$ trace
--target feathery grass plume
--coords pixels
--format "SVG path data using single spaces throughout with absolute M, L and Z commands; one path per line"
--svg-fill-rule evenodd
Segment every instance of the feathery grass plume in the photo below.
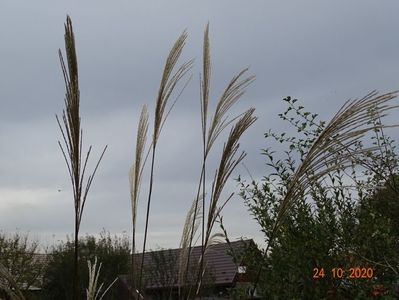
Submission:
M 219 234 L 212 235 L 212 230 L 215 222 L 218 216 L 224 207 L 232 197 L 233 193 L 229 195 L 225 201 L 220 204 L 220 198 L 225 185 L 228 179 L 238 164 L 245 158 L 246 154 L 243 150 L 237 157 L 237 153 L 239 149 L 239 140 L 242 135 L 257 119 L 253 114 L 255 110 L 254 108 L 250 108 L 241 116 L 232 128 L 225 144 L 224 145 L 221 158 L 218 169 L 216 171 L 212 185 L 212 189 L 208 211 L 207 223 L 204 241 L 204 251 L 200 258 L 200 269 L 198 274 L 198 278 L 196 294 L 198 295 L 200 291 L 204 272 L 203 267 L 204 263 L 205 252 L 210 244 Z
M 274 234 L 283 221 L 293 203 L 300 197 L 305 194 L 311 185 L 321 180 L 327 175 L 332 172 L 345 169 L 355 164 L 362 165 L 362 160 L 357 159 L 361 155 L 378 150 L 378 147 L 366 147 L 362 149 L 356 149 L 352 146 L 367 133 L 376 129 L 386 127 L 388 127 L 376 122 L 378 118 L 386 116 L 387 112 L 397 107 L 388 103 L 393 99 L 397 97 L 398 91 L 388 93 L 379 95 L 377 91 L 373 91 L 361 99 L 348 100 L 339 110 L 320 134 L 314 142 L 312 146 L 293 175 L 282 202 L 264 255 L 266 255 L 270 245 L 274 238 Z M 262 269 L 260 264 L 253 290 L 254 291 L 259 280 Z
M 210 80 L 211 70 L 210 48 L 209 37 L 209 23 L 208 23 L 205 30 L 204 34 L 203 51 L 203 77 L 201 80 L 201 87 L 200 91 L 201 93 L 200 97 L 201 105 L 201 116 L 202 132 L 203 142 L 205 145 L 206 136 L 208 107 L 209 99 Z
M 184 63 L 173 73 L 177 62 L 182 52 L 187 36 L 186 30 L 184 31 L 177 40 L 170 51 L 165 64 L 156 101 L 152 146 L 152 152 L 149 187 L 144 235 L 143 247 L 139 280 L 139 292 L 141 293 L 144 257 L 146 246 L 148 227 L 150 212 L 150 207 L 152 194 L 154 174 L 155 155 L 158 139 L 168 115 L 169 115 L 170 110 L 165 113 L 168 101 L 177 84 L 187 73 L 191 69 L 193 64 L 193 60 L 190 60 Z M 174 102 L 171 107 L 172 109 Z
M 66 94 L 64 99 L 65 107 L 62 114 L 62 125 L 57 115 L 56 116 L 57 122 L 63 137 L 64 146 L 58 141 L 59 146 L 65 159 L 72 185 L 73 191 L 75 215 L 75 228 L 74 237 L 75 241 L 74 258 L 74 291 L 73 295 L 76 300 L 80 298 L 79 285 L 78 260 L 78 239 L 80 226 L 84 208 L 89 190 L 96 172 L 107 147 L 105 147 L 93 171 L 89 176 L 85 184 L 84 183 L 86 167 L 91 151 L 91 145 L 87 152 L 82 167 L 82 131 L 80 121 L 80 96 L 78 74 L 78 66 L 76 53 L 74 36 L 71 18 L 67 16 L 65 27 L 65 49 L 67 57 L 67 68 L 60 49 L 59 56 L 66 89 Z
M 245 92 L 247 86 L 254 81 L 255 76 L 250 76 L 246 78 L 242 79 L 243 75 L 248 71 L 248 67 L 233 77 L 225 89 L 216 106 L 215 112 L 210 120 L 211 128 L 207 128 L 209 98 L 211 67 L 210 51 L 209 32 L 209 22 L 204 32 L 203 53 L 203 78 L 201 78 L 200 98 L 203 151 L 203 159 L 197 194 L 196 206 L 198 204 L 200 192 L 205 195 L 206 181 L 206 163 L 208 155 L 214 143 L 220 134 L 224 129 L 239 117 L 231 118 L 226 114 L 229 110 L 239 99 Z M 202 199 L 202 232 L 201 236 L 202 256 L 205 250 L 204 246 L 205 228 L 205 196 Z M 191 249 L 194 235 L 192 230 L 189 245 L 189 249 Z M 186 269 L 190 264 L 190 255 L 187 260 Z M 193 223 L 191 228 L 195 228 Z M 188 268 L 185 273 L 188 274 Z
M 17 284 L 12 275 L 4 265 L 0 263 L 0 289 L 4 290 L 9 296 L 12 300 L 25 300 L 25 298 Z
M 199 227 L 199 223 L 201 216 L 199 213 L 202 208 L 202 202 L 197 202 L 195 197 L 193 201 L 191 206 L 186 216 L 181 239 L 180 244 L 179 269 L 178 283 L 179 289 L 179 293 L 180 295 L 180 290 L 184 283 L 187 277 L 186 272 L 188 272 L 188 268 L 187 265 L 189 262 L 188 258 L 191 254 L 191 250 L 189 246 L 191 239 L 191 235 L 192 231 L 195 235 Z M 203 195 L 200 197 L 203 198 Z
M 98 267 L 97 269 L 97 257 L 96 256 L 94 262 L 93 266 L 90 260 L 87 261 L 89 274 L 89 284 L 87 290 L 86 288 L 87 300 L 101 300 L 118 279 L 119 278 L 115 278 L 115 279 L 107 288 L 104 292 L 100 295 L 104 283 L 101 283 L 99 287 L 98 286 L 98 278 L 101 270 L 102 264 L 101 262 Z
M 354 151 L 351 147 L 368 132 L 376 129 L 375 120 L 377 118 L 386 116 L 386 112 L 396 107 L 388 104 L 388 102 L 397 96 L 397 92 L 393 92 L 381 95 L 374 91 L 360 99 L 351 100 L 347 101 L 335 115 L 318 137 L 308 152 L 305 158 L 295 172 L 289 185 L 276 221 L 276 226 L 278 226 L 294 201 L 301 195 L 314 183 L 333 171 L 343 170 L 359 161 L 357 158 L 360 154 L 378 150 L 378 147 L 371 147 Z M 370 114 L 370 110 L 377 110 L 378 114 Z M 377 127 L 384 127 L 382 124 Z
M 187 73 L 191 69 L 193 64 L 193 60 L 190 60 L 182 64 L 172 76 L 172 73 L 185 45 L 185 42 L 187 37 L 187 33 L 188 32 L 184 31 L 177 40 L 171 50 L 167 58 L 164 69 L 156 101 L 155 116 L 154 121 L 153 144 L 153 148 L 156 145 L 162 128 L 162 123 L 164 122 L 165 112 L 166 107 L 169 99 L 173 91 L 178 83 Z
M 257 119 L 253 114 L 255 110 L 254 108 L 250 108 L 244 113 L 232 128 L 225 144 L 224 145 L 221 159 L 212 184 L 212 192 L 210 200 L 207 223 L 207 229 L 205 237 L 205 245 L 210 237 L 212 229 L 217 217 L 224 206 L 230 199 L 232 195 L 230 195 L 224 203 L 219 207 L 219 200 L 227 180 L 237 165 L 245 158 L 246 154 L 244 151 L 237 157 L 237 152 L 239 148 L 239 140 L 242 135 Z
M 133 291 L 136 291 L 135 262 L 134 257 L 136 249 L 136 242 L 135 238 L 136 234 L 137 212 L 138 201 L 140 189 L 140 185 L 142 176 L 142 172 L 145 164 L 145 158 L 143 162 L 143 155 L 145 147 L 148 129 L 148 114 L 147 107 L 148 106 L 144 105 L 141 112 L 137 131 L 136 144 L 135 155 L 135 159 L 133 164 L 130 169 L 129 174 L 130 192 L 132 211 L 132 244 L 131 267 L 131 279 Z
M 224 129 L 233 122 L 237 118 L 230 119 L 226 114 L 230 109 L 245 92 L 246 88 L 255 80 L 255 76 L 250 76 L 241 80 L 239 79 L 250 69 L 246 68 L 240 72 L 232 78 L 220 99 L 217 104 L 216 110 L 214 116 L 213 114 L 211 125 L 209 129 L 206 150 L 207 155 L 214 143 L 217 138 Z
M 210 80 L 211 66 L 210 51 L 209 36 L 209 23 L 208 23 L 205 30 L 204 34 L 203 53 L 203 79 L 201 83 L 201 116 L 202 126 L 203 158 L 203 162 L 202 183 L 200 181 L 199 188 L 202 184 L 202 194 L 204 195 L 202 198 L 202 216 L 201 239 L 201 254 L 204 255 L 205 251 L 204 247 L 205 237 L 205 209 L 206 201 L 205 197 L 206 183 L 206 166 L 207 154 L 206 145 L 207 115 L 209 99 Z M 203 269 L 203 260 L 201 260 L 200 269 Z M 189 247 L 190 249 L 192 245 L 192 240 L 190 240 Z M 197 213 L 195 209 L 195 213 L 193 217 L 193 222 Z M 190 256 L 188 258 L 187 269 L 189 265 Z M 199 206 L 197 204 L 200 199 L 198 199 L 195 206 Z M 192 234 L 195 234 L 193 227 L 192 229 Z

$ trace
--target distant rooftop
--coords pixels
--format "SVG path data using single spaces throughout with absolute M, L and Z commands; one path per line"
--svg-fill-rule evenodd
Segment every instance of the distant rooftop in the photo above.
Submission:
M 254 240 L 243 240 L 234 242 L 214 244 L 210 247 L 205 255 L 205 262 L 208 269 L 211 273 L 212 279 L 212 283 L 216 285 L 232 285 L 237 279 L 239 271 L 242 272 L 246 269 L 240 268 L 240 261 L 237 266 L 229 252 L 233 252 L 240 257 L 243 253 L 245 249 Z M 144 253 L 144 262 L 145 270 L 156 270 L 156 272 L 147 271 L 142 280 L 146 283 L 146 289 L 156 289 L 174 286 L 177 286 L 177 279 L 179 260 L 181 249 L 170 249 L 166 250 L 152 251 Z M 194 246 L 192 250 L 190 258 L 190 265 L 194 265 L 198 263 L 201 255 L 201 246 Z M 140 266 L 142 254 L 135 254 L 135 265 Z M 127 284 L 131 281 L 129 275 L 121 275 L 120 279 Z M 169 282 L 165 282 L 165 278 L 155 278 L 158 277 L 165 277 L 165 273 L 169 273 Z M 163 264 L 165 270 L 160 270 Z

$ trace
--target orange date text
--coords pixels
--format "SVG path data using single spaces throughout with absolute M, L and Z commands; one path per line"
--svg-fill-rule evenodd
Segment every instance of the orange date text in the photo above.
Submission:
M 335 267 L 330 270 L 326 270 L 325 268 L 321 267 L 314 267 L 313 270 L 313 279 L 322 279 L 326 277 L 326 276 L 330 276 L 335 279 L 369 279 L 373 278 L 374 274 L 374 269 L 371 267 L 351 267 L 347 269 L 339 267 Z

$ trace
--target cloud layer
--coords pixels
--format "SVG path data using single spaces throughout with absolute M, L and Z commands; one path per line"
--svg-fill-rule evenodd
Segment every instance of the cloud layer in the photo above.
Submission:
M 164 61 L 171 45 L 185 28 L 190 35 L 182 59 L 196 58 L 192 80 L 172 113 L 161 138 L 156 170 L 153 209 L 149 240 L 149 247 L 177 247 L 186 212 L 194 195 L 200 169 L 199 79 L 203 30 L 209 20 L 212 59 L 211 101 L 213 106 L 230 78 L 247 65 L 258 78 L 232 113 L 237 113 L 250 106 L 256 107 L 259 119 L 243 138 L 241 145 L 248 153 L 245 164 L 257 179 L 267 173 L 260 149 L 267 147 L 262 135 L 270 128 L 280 131 L 289 130 L 275 115 L 284 109 L 280 99 L 288 95 L 298 98 L 309 109 L 327 119 L 349 98 L 361 97 L 371 90 L 389 91 L 398 89 L 399 67 L 399 42 L 397 36 L 399 2 L 386 0 L 383 4 L 364 0 L 361 5 L 342 1 L 319 2 L 305 1 L 290 4 L 277 1 L 200 1 L 193 3 L 178 1 L 148 1 L 144 4 L 136 1 L 46 1 L 28 4 L 17 1 L 4 1 L 0 13 L 0 141 L 0 228 L 5 231 L 28 230 L 43 241 L 62 239 L 72 232 L 73 203 L 66 167 L 56 142 L 61 138 L 54 115 L 62 113 L 64 89 L 57 53 L 58 48 L 63 48 L 63 25 L 66 14 L 70 14 L 74 24 L 81 81 L 81 108 L 85 146 L 94 145 L 93 159 L 107 143 L 109 147 L 90 193 L 82 224 L 82 233 L 98 233 L 104 227 L 113 233 L 129 232 L 131 227 L 129 193 L 127 173 L 133 158 L 136 127 L 141 104 L 148 103 L 152 112 Z M 232 238 L 247 236 L 263 241 L 257 225 L 237 195 L 226 210 L 224 220 Z M 144 203 L 142 198 L 139 214 L 139 225 L 143 225 Z M 215 169 L 220 149 L 210 156 Z M 246 175 L 246 170 L 241 166 L 233 176 Z M 229 192 L 238 190 L 232 180 L 227 187 Z M 143 184 L 142 196 L 146 194 L 147 185 Z

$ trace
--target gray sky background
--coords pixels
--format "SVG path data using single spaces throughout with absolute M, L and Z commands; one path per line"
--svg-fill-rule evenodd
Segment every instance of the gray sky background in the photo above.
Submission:
M 73 231 L 73 206 L 71 189 L 66 167 L 57 143 L 61 137 L 55 118 L 63 109 L 64 88 L 57 50 L 64 47 L 63 34 L 66 14 L 70 15 L 73 21 L 79 63 L 81 94 L 81 110 L 85 146 L 94 145 L 92 164 L 106 143 L 109 148 L 98 171 L 84 212 L 81 233 L 98 234 L 103 227 L 115 235 L 131 231 L 131 213 L 127 173 L 133 158 L 138 115 L 142 105 L 147 102 L 152 113 L 164 62 L 171 45 L 183 30 L 187 29 L 189 36 L 181 61 L 190 58 L 196 59 L 192 80 L 170 116 L 162 134 L 156 163 L 154 191 L 150 224 L 149 248 L 178 246 L 185 215 L 195 194 L 200 168 L 201 153 L 199 107 L 199 84 L 203 31 L 209 20 L 212 63 L 211 95 L 212 107 L 233 75 L 248 65 L 257 79 L 231 114 L 253 106 L 259 119 L 242 139 L 241 145 L 248 153 L 245 163 L 254 177 L 259 178 L 266 174 L 265 160 L 259 152 L 267 146 L 262 134 L 270 128 L 280 131 L 288 130 L 285 124 L 279 121 L 277 113 L 285 109 L 281 99 L 288 95 L 298 98 L 305 107 L 327 119 L 349 98 L 362 97 L 374 88 L 385 93 L 399 88 L 399 58 L 398 19 L 399 2 L 394 1 L 158 1 L 1 1 L 0 9 L 0 229 L 6 232 L 28 231 L 45 245 L 50 245 Z M 262 243 L 262 235 L 240 198 L 236 195 L 225 210 L 224 221 L 232 240 L 244 235 Z M 139 238 L 142 238 L 145 210 L 142 196 L 139 212 Z M 211 157 L 211 169 L 215 169 L 220 147 Z M 238 191 L 232 179 L 226 188 L 227 192 Z M 233 177 L 247 173 L 240 165 Z M 145 178 L 141 195 L 145 196 L 148 189 Z M 391 131 L 391 136 L 398 138 L 398 133 Z

